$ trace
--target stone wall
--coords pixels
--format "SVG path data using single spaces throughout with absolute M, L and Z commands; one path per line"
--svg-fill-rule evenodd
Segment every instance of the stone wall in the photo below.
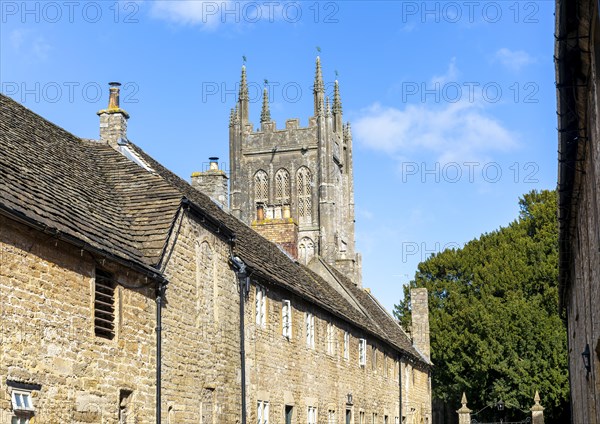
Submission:
M 403 371 L 402 377 L 403 391 L 403 416 L 406 417 L 406 424 L 432 424 L 432 410 L 431 381 L 429 373 L 422 368 L 415 364 L 405 362 L 402 367 Z
M 595 76 L 592 80 L 592 88 L 587 107 L 593 112 L 589 117 L 588 130 L 589 138 L 584 147 L 582 169 L 578 175 L 580 188 L 576 216 L 573 220 L 574 228 L 570 242 L 571 254 L 571 285 L 567 292 L 564 304 L 566 308 L 569 343 L 569 358 L 572 411 L 573 423 L 600 422 L 600 306 L 600 269 L 598 265 L 600 261 L 600 216 L 600 198 L 597 193 L 600 182 L 600 123 L 598 119 L 598 106 L 597 101 L 600 90 Z M 584 367 L 582 354 L 588 344 L 590 351 L 591 370 L 589 375 Z M 598 75 L 597 64 L 593 61 L 593 75 Z
M 248 422 L 256 422 L 258 400 L 269 402 L 271 423 L 282 423 L 286 405 L 293 407 L 294 423 L 306 422 L 308 406 L 317 406 L 318 422 L 327 422 L 329 409 L 336 412 L 336 422 L 344 422 L 346 409 L 351 410 L 356 424 L 362 410 L 369 423 L 374 412 L 382 423 L 386 414 L 391 424 L 398 415 L 399 392 L 397 352 L 366 336 L 351 326 L 300 298 L 266 281 L 253 280 L 245 306 L 245 328 Z M 167 300 L 178 307 L 164 311 L 164 404 L 170 406 L 172 422 L 236 423 L 240 416 L 239 304 L 235 276 L 227 264 L 229 246 L 186 216 L 167 271 L 170 282 Z M 408 388 L 402 392 L 409 424 L 431 415 L 430 386 L 427 372 L 404 363 L 410 370 Z M 264 326 L 256 323 L 256 283 L 266 291 Z M 283 337 L 282 300 L 290 300 L 292 315 L 291 339 Z M 314 314 L 314 349 L 306 346 L 305 312 Z M 367 359 L 365 367 L 358 364 L 358 339 L 367 337 Z M 327 323 L 333 324 L 333 354 L 328 353 Z M 349 331 L 349 359 L 343 359 L 344 331 Z M 208 404 L 213 422 L 201 412 Z M 181 388 L 191 389 L 190 396 L 182 396 Z M 373 345 L 376 349 L 376 366 L 372 365 Z M 353 403 L 348 405 L 348 393 L 352 393 Z
M 7 380 L 41 385 L 41 390 L 33 392 L 37 423 L 118 423 L 122 395 L 128 395 L 128 422 L 149 423 L 155 420 L 155 310 L 154 287 L 132 289 L 149 283 L 130 270 L 101 259 L 2 217 L 0 221 L 0 251 L 3 257 L 0 272 L 1 311 L 0 382 L 0 423 L 10 422 L 11 412 L 10 391 Z M 257 401 L 269 401 L 271 423 L 282 423 L 286 405 L 293 407 L 294 423 L 306 422 L 308 406 L 317 407 L 318 423 L 327 422 L 329 411 L 335 411 L 337 423 L 345 422 L 346 409 L 352 412 L 353 423 L 359 424 L 361 411 L 368 424 L 375 413 L 379 422 L 394 423 L 398 415 L 399 375 L 402 379 L 403 412 L 409 424 L 429 423 L 431 411 L 430 384 L 427 372 L 400 359 L 397 352 L 344 321 L 302 299 L 266 281 L 258 281 L 266 293 L 264 326 L 256 323 L 256 281 L 253 281 L 245 307 L 247 375 L 248 422 L 256 422 Z M 164 272 L 169 281 L 163 315 L 162 420 L 166 423 L 234 424 L 241 421 L 240 404 L 239 293 L 235 275 L 228 265 L 229 245 L 204 228 L 190 214 L 184 214 L 175 225 L 179 230 L 169 247 L 170 255 Z M 112 272 L 119 284 L 116 290 L 116 338 L 109 340 L 94 336 L 93 303 L 94 270 L 99 267 Z M 282 335 L 282 300 L 290 300 L 292 312 L 292 332 L 290 340 Z M 306 345 L 305 315 L 308 311 L 314 315 L 314 348 Z M 359 341 L 362 337 L 367 339 L 366 364 L 359 365 Z M 348 360 L 344 356 L 344 331 L 349 333 Z M 348 394 L 352 394 L 352 403 L 348 403 Z
M 399 390 L 397 376 L 397 365 L 391 352 L 377 345 L 376 355 L 377 359 L 376 368 L 372 366 L 373 344 L 368 342 L 366 366 L 359 365 L 359 339 L 365 335 L 352 329 L 300 299 L 271 286 L 266 286 L 268 295 L 266 303 L 267 317 L 264 326 L 256 325 L 255 318 L 256 286 L 252 287 L 246 315 L 248 326 L 246 343 L 249 377 L 249 422 L 256 422 L 256 407 L 259 400 L 270 402 L 270 419 L 274 422 L 283 422 L 283 414 L 286 405 L 293 406 L 294 422 L 307 422 L 308 406 L 317 407 L 318 422 L 327 422 L 329 410 L 335 411 L 338 423 L 349 408 L 357 417 L 359 411 L 365 412 L 370 421 L 371 413 L 378 413 L 382 423 L 384 415 L 388 415 L 391 423 L 398 414 Z M 290 300 L 292 311 L 292 337 L 288 340 L 282 333 L 282 303 L 284 299 Z M 314 347 L 307 346 L 306 338 L 305 317 L 306 312 L 314 315 Z M 333 343 L 333 353 L 328 353 L 328 322 L 334 325 Z M 350 331 L 348 360 L 344 358 L 343 347 L 344 331 Z M 388 355 L 388 375 L 384 374 L 384 354 Z M 352 404 L 348 404 L 348 393 L 352 394 Z
M 166 297 L 167 303 L 163 312 L 163 420 L 173 423 L 236 423 L 240 418 L 240 375 L 238 294 L 235 275 L 228 266 L 229 246 L 195 221 L 194 217 L 186 214 L 182 219 L 181 227 L 165 272 L 169 282 Z
M 154 416 L 155 366 L 155 315 L 154 290 L 145 288 L 131 289 L 125 287 L 139 287 L 146 284 L 146 280 L 110 262 L 92 258 L 89 253 L 74 248 L 46 234 L 42 234 L 0 216 L 0 325 L 0 423 L 9 423 L 11 415 L 11 387 L 7 386 L 8 381 L 41 385 L 40 389 L 32 392 L 36 423 L 117 423 L 120 393 L 131 392 L 131 417 L 140 422 L 151 422 Z M 116 336 L 111 340 L 95 336 L 93 311 L 94 273 L 97 267 L 113 273 L 119 284 L 115 293 L 116 313 Z
M 296 259 L 298 258 L 298 228 L 296 223 L 290 218 L 285 219 L 277 219 L 257 221 L 252 221 L 252 228 L 264 237 L 280 246 L 292 257 Z

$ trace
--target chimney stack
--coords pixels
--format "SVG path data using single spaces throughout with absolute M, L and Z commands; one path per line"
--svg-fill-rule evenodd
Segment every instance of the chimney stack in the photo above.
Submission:
M 100 118 L 100 137 L 101 141 L 105 141 L 115 149 L 121 144 L 127 144 L 127 139 L 126 135 L 127 129 L 127 121 L 130 115 L 120 107 L 120 83 L 116 82 L 109 82 L 109 98 L 108 107 L 97 112 Z
M 220 170 L 218 163 L 219 157 L 210 157 L 208 170 L 204 172 L 194 172 L 191 177 L 191 183 L 193 187 L 207 195 L 218 205 L 224 210 L 228 210 L 228 181 L 227 183 L 228 178 L 224 171 Z
M 256 219 L 252 221 L 251 227 L 265 238 L 278 245 L 288 253 L 294 259 L 298 260 L 298 225 L 291 217 L 290 204 L 276 205 L 266 205 L 263 203 L 256 204 Z
M 428 293 L 426 288 L 413 288 L 410 293 L 411 297 L 412 331 L 413 346 L 429 360 L 430 360 L 430 339 L 429 320 L 428 297 Z

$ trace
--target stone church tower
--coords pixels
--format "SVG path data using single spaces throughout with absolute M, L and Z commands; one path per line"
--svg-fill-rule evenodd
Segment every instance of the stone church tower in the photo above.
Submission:
M 314 115 L 309 118 L 308 127 L 300 127 L 298 119 L 287 119 L 284 129 L 277 129 L 270 116 L 268 94 L 265 87 L 259 128 L 255 130 L 249 118 L 249 100 L 246 70 L 243 65 L 237 106 L 231 112 L 229 127 L 230 159 L 230 212 L 279 245 L 302 263 L 309 264 L 319 258 L 352 279 L 357 285 L 361 285 L 361 272 L 360 255 L 355 252 L 353 173 L 352 152 L 352 138 L 350 124 L 343 125 L 341 101 L 337 79 L 334 86 L 332 106 L 326 96 L 320 61 L 317 56 L 313 93 L 314 97 Z

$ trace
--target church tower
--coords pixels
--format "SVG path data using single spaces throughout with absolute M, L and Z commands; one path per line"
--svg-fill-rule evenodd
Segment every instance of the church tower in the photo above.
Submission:
M 231 110 L 229 126 L 230 168 L 230 212 L 279 245 L 299 261 L 310 266 L 312 262 L 321 260 L 351 278 L 357 285 L 361 286 L 361 272 L 360 255 L 355 252 L 353 173 L 352 158 L 352 137 L 350 124 L 343 125 L 342 106 L 338 81 L 334 82 L 332 105 L 326 93 L 319 56 L 317 57 L 313 89 L 314 110 L 307 127 L 300 127 L 299 119 L 287 119 L 284 129 L 277 129 L 270 116 L 268 90 L 264 89 L 259 128 L 255 130 L 249 118 L 249 100 L 246 67 L 242 67 L 237 105 Z

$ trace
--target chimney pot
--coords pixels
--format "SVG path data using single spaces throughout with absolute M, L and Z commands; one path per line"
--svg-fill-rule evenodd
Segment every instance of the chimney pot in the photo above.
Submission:
M 121 84 L 118 82 L 109 82 L 109 100 L 108 109 L 119 109 L 120 107 L 120 98 L 119 100 L 120 94 L 120 88 Z
M 265 217 L 264 205 L 262 203 L 258 203 L 257 206 L 257 221 L 264 221 Z
M 209 157 L 209 170 L 214 171 L 219 170 L 218 161 L 219 158 L 217 157 Z

